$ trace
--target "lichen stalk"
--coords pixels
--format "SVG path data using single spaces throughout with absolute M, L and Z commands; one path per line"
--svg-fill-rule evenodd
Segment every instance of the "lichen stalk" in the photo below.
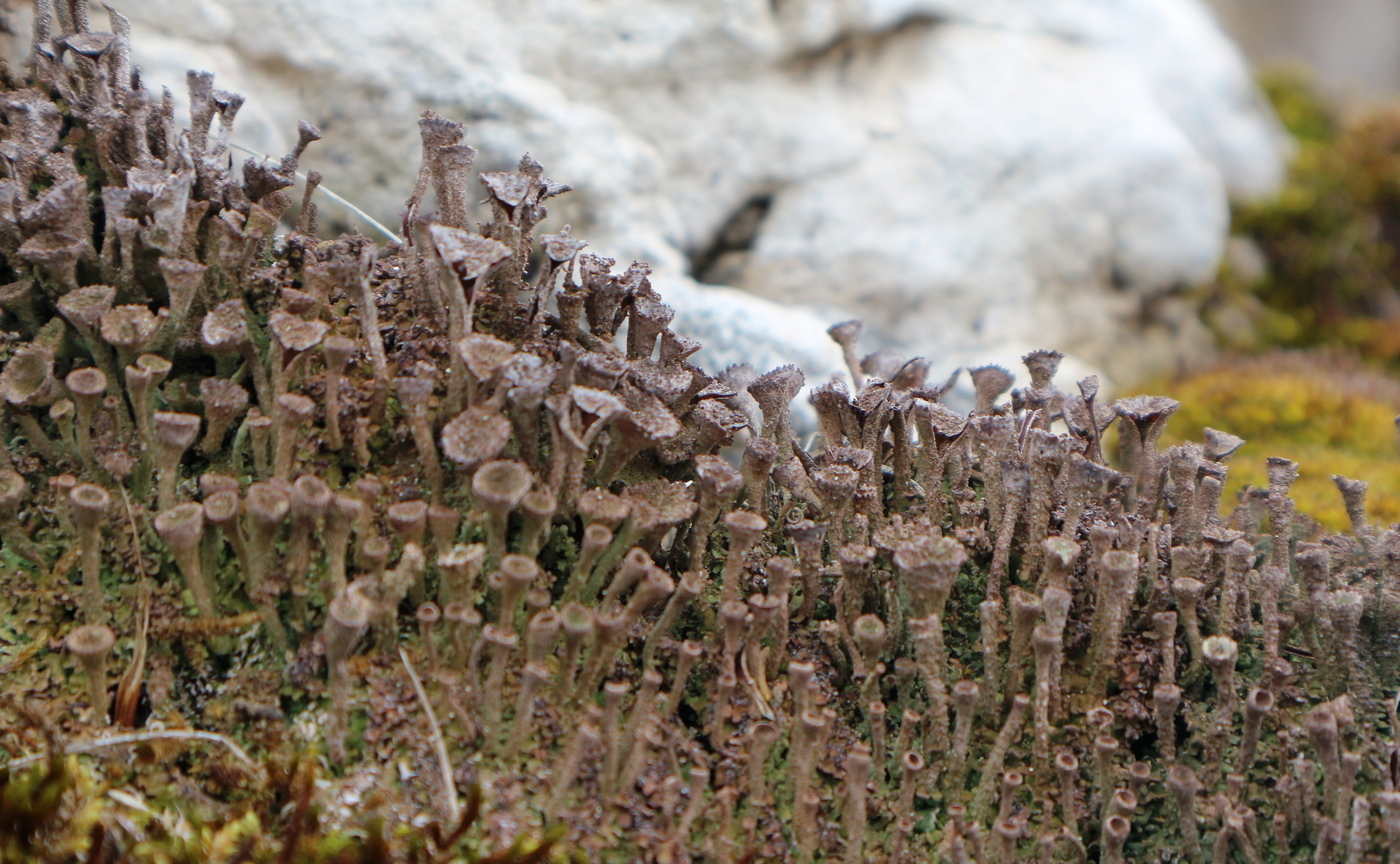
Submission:
M 1055 757 L 1055 771 L 1058 783 L 1059 800 L 1062 822 L 1077 836 L 1080 832 L 1080 810 L 1077 802 L 1078 792 L 1079 762 L 1074 753 L 1068 750 L 1059 750 Z
M 979 694 L 978 713 L 985 717 L 1000 713 L 1002 697 L 1001 677 L 1002 669 L 1000 646 L 1003 636 L 1003 604 L 999 599 L 991 598 L 980 602 L 979 607 L 981 625 L 980 632 L 982 647 L 984 678 Z
M 347 337 L 333 334 L 326 337 L 322 342 L 322 349 L 326 364 L 326 373 L 324 394 L 326 418 L 326 444 L 329 449 L 339 452 L 344 446 L 341 419 L 342 404 L 341 393 L 344 383 L 345 372 L 350 360 L 357 349 L 359 343 Z
M 108 721 L 108 702 L 106 669 L 109 655 L 115 643 L 115 634 L 106 624 L 90 623 L 72 629 L 64 641 L 64 645 L 70 653 L 77 657 L 84 671 L 88 690 L 88 698 L 92 720 L 99 725 L 106 725 Z
M 81 555 L 80 564 L 82 575 L 82 608 L 84 621 L 89 624 L 100 624 L 108 620 L 101 582 L 102 524 L 110 504 L 110 495 L 101 487 L 91 484 L 82 484 L 74 487 L 69 496 L 71 517 L 78 534 Z
M 498 733 L 500 720 L 503 709 L 502 700 L 506 672 L 510 658 L 519 643 L 519 635 L 495 625 L 487 624 L 482 631 L 482 638 L 491 648 L 491 659 L 487 678 L 481 690 L 482 726 L 488 736 Z
M 1127 840 L 1131 830 L 1131 823 L 1129 819 L 1119 815 L 1112 815 L 1105 819 L 1102 832 L 1104 839 L 1103 864 L 1125 864 L 1124 851 Z
M 299 457 L 298 434 L 302 428 L 307 425 L 314 413 L 314 403 L 309 398 L 297 393 L 284 393 L 277 398 L 275 405 L 276 436 L 274 443 L 273 476 L 287 481 L 297 472 Z
M 668 717 L 674 714 L 684 693 L 694 667 L 704 655 L 703 646 L 691 640 L 685 640 L 678 649 L 675 669 L 667 699 L 661 713 Z
M 721 601 L 738 601 L 741 595 L 740 579 L 748 553 L 762 536 L 767 527 L 767 520 L 757 514 L 739 510 L 727 514 L 723 519 L 729 531 L 730 542 L 721 578 Z
M 1362 759 L 1362 755 L 1355 752 L 1346 752 L 1341 755 L 1341 777 L 1338 787 L 1334 809 L 1334 817 L 1339 823 L 1346 825 L 1349 805 L 1352 800 L 1355 789 L 1355 783 Z
M 1012 699 L 1004 721 L 980 768 L 980 777 L 969 811 L 974 818 L 980 820 L 989 817 L 992 798 L 999 777 L 1003 777 L 1003 770 L 1007 756 L 1021 736 L 1025 718 L 1031 700 L 1026 694 L 1018 693 Z M 1005 818 L 1005 813 L 998 818 Z
M 1363 596 L 1358 591 L 1345 590 L 1332 592 L 1330 596 L 1330 616 L 1337 639 L 1336 651 L 1340 654 L 1345 675 L 1347 692 L 1362 705 L 1370 703 L 1370 689 L 1367 678 L 1366 665 L 1362 662 L 1358 647 L 1358 638 L 1364 606 Z
M 377 298 L 369 280 L 376 255 L 373 245 L 365 248 L 358 262 L 338 262 L 332 270 L 356 305 L 356 313 L 360 322 L 360 330 L 366 344 L 375 381 L 386 382 L 389 378 L 388 363 L 381 332 L 378 313 Z M 260 395 L 264 392 L 260 387 Z
M 615 791 L 624 798 L 634 790 L 643 771 L 656 754 L 666 744 L 666 739 L 656 728 L 654 718 L 648 718 L 642 725 L 635 738 L 635 743 L 628 749 L 628 758 L 618 778 Z
M 203 535 L 204 507 L 196 503 L 186 503 L 157 514 L 153 524 L 156 531 L 170 549 L 187 587 L 190 591 L 201 616 L 210 619 L 217 617 L 214 595 L 203 571 L 200 552 L 200 543 Z
M 1043 774 L 1048 774 L 1050 737 L 1052 729 L 1050 721 L 1051 702 L 1056 686 L 1055 678 L 1056 668 L 1055 660 L 1062 650 L 1062 636 L 1051 624 L 1038 624 L 1034 630 L 1032 640 L 1035 658 L 1035 688 L 1033 718 L 1033 754 L 1036 764 Z
M 642 649 L 642 665 L 644 669 L 651 668 L 654 662 L 655 652 L 660 640 L 668 635 L 684 610 L 702 593 L 704 585 L 702 574 L 692 571 L 682 575 L 661 614 L 648 633 Z
M 1052 650 L 1050 673 L 1048 677 L 1051 692 L 1050 699 L 1050 708 L 1052 715 L 1060 716 L 1064 713 L 1064 700 L 1061 688 L 1061 678 L 1064 661 L 1063 634 L 1067 625 L 1072 599 L 1070 592 L 1066 589 L 1051 585 L 1046 587 L 1042 595 L 1042 608 L 1045 620 L 1053 632 L 1060 635 L 1060 644 Z
M 605 789 L 612 789 L 619 772 L 624 749 L 621 744 L 621 732 L 620 719 L 622 705 L 631 686 L 625 681 L 608 681 L 603 685 L 602 692 L 603 696 L 601 728 L 604 756 L 600 782 Z
M 768 753 L 779 738 L 781 733 L 776 725 L 767 721 L 760 721 L 751 725 L 746 734 L 746 773 L 748 804 L 757 810 L 773 803 L 765 774 Z
M 428 485 L 432 503 L 441 503 L 443 499 L 443 472 L 429 416 L 429 403 L 434 389 L 431 382 L 415 378 L 398 380 L 398 395 L 406 410 L 410 431 L 423 466 L 425 479 Z
M 794 824 L 793 831 L 796 843 L 798 860 L 802 862 L 812 862 L 820 837 L 818 821 L 822 799 L 816 792 L 804 792 L 796 798 L 794 808 Z
M 1167 787 L 1175 803 L 1183 852 L 1188 860 L 1194 864 L 1203 864 L 1203 857 L 1195 810 L 1195 800 L 1200 784 L 1194 772 L 1186 765 L 1178 763 L 1168 768 Z
M 586 583 L 600 557 L 612 544 L 614 537 L 613 532 L 603 524 L 588 525 L 584 530 L 582 548 L 578 557 L 564 596 L 565 601 L 578 601 L 586 598 Z
M 596 748 L 601 740 L 599 732 L 592 723 L 585 721 L 578 729 L 564 755 L 552 783 L 546 811 L 550 818 L 556 819 L 560 817 L 565 797 L 577 777 L 588 752 Z
M 280 529 L 290 512 L 290 499 L 279 487 L 259 481 L 248 488 L 245 499 L 246 521 L 249 543 L 249 567 L 245 575 L 245 590 L 258 607 L 268 634 L 279 650 L 285 650 L 289 644 L 275 605 L 275 597 L 264 589 L 265 581 L 270 572 L 276 551 L 275 543 Z
M 1134 553 L 1121 550 L 1113 550 L 1103 554 L 1101 561 L 1101 579 L 1096 612 L 1093 623 L 1094 646 L 1091 650 L 1095 658 L 1095 666 L 1089 689 L 1090 695 L 1101 698 L 1106 692 L 1108 683 L 1116 670 L 1120 642 L 1135 588 L 1139 562 L 1138 556 Z
M 176 504 L 175 495 L 180 461 L 197 436 L 201 425 L 200 418 L 196 415 L 168 412 L 156 412 L 152 419 L 154 446 L 154 465 L 157 477 L 158 505 L 161 510 L 168 510 Z
M 1006 578 L 1015 525 L 1025 506 L 1030 482 L 1026 467 L 1017 460 L 1007 460 L 1002 463 L 1000 474 L 1005 491 L 1005 503 L 998 521 L 992 560 L 989 568 L 988 583 L 988 598 L 1000 600 Z
M 887 756 L 886 744 L 887 732 L 886 726 L 888 709 L 883 701 L 876 699 L 867 703 L 865 709 L 871 740 L 870 745 L 872 762 L 877 768 L 876 785 L 883 785 L 884 764 Z
M 329 605 L 324 630 L 324 639 L 332 696 L 331 722 L 326 731 L 329 754 L 334 762 L 343 764 L 345 759 L 344 738 L 349 729 L 348 718 L 350 695 L 350 681 L 346 661 L 370 624 L 371 604 L 358 593 L 343 592 L 336 595 Z
M 1342 783 L 1342 771 L 1337 717 L 1329 702 L 1312 710 L 1306 715 L 1305 725 L 1309 740 L 1316 751 L 1323 767 L 1324 785 L 1322 805 L 1325 813 L 1335 810 Z
M 864 849 L 868 825 L 867 818 L 867 792 L 866 787 L 872 762 L 870 750 L 862 744 L 857 744 L 848 756 L 846 762 L 846 795 L 842 817 L 845 840 L 844 864 L 857 864 L 864 861 Z
M 533 729 L 534 705 L 549 679 L 550 672 L 546 666 L 537 662 L 527 662 L 521 672 L 519 691 L 517 697 L 514 715 L 506 745 L 502 752 L 502 759 L 510 760 L 517 753 Z
M 1216 712 L 1207 736 L 1206 757 L 1206 770 L 1217 776 L 1223 772 L 1222 762 L 1226 742 L 1232 730 L 1234 716 L 1238 703 L 1235 674 L 1235 667 L 1238 656 L 1238 644 L 1226 636 L 1212 636 L 1203 641 L 1203 653 L 1213 675 L 1216 692 Z
M 823 564 L 821 550 L 827 527 L 825 523 L 818 523 L 804 519 L 787 526 L 787 532 L 792 538 L 797 551 L 797 557 L 803 590 L 802 602 L 795 615 L 796 621 L 806 621 L 810 619 L 815 609 L 819 593 L 819 573 Z
M 928 720 L 930 753 L 945 753 L 949 747 L 949 709 L 947 687 L 943 675 L 946 662 L 946 650 L 943 638 L 942 622 L 936 614 L 910 622 L 916 657 L 929 702 Z
M 1245 717 L 1241 739 L 1235 761 L 1234 770 L 1238 773 L 1247 773 L 1254 761 L 1264 718 L 1275 706 L 1275 697 L 1271 691 L 1255 687 L 1249 694 L 1245 701 Z
M 1386 847 L 1391 860 L 1400 860 L 1400 792 L 1390 789 L 1373 794 L 1373 799 L 1381 809 L 1383 830 L 1386 837 Z
M 805 710 L 796 718 L 791 747 L 793 791 L 794 801 L 801 803 L 812 791 L 813 775 L 818 754 L 817 749 L 825 734 L 826 720 L 821 714 L 811 710 Z
M 952 799 L 960 803 L 964 795 L 968 756 L 979 689 L 977 682 L 965 679 L 956 683 L 952 689 L 955 722 L 951 740 L 951 758 L 945 782 L 945 788 Z
M 1014 586 L 1010 593 L 1011 636 L 1008 654 L 1006 682 L 1008 691 L 1014 694 L 1021 691 L 1024 684 L 1027 664 L 1032 655 L 1032 636 L 1042 612 L 1041 598 L 1024 590 L 1019 586 Z
M 1292 556 L 1292 528 L 1295 505 L 1288 495 L 1289 490 L 1298 477 L 1298 463 L 1278 457 L 1270 457 L 1266 460 L 1268 468 L 1269 485 L 1267 502 L 1270 516 L 1271 548 L 1269 563 L 1274 566 L 1286 566 Z
M 1190 577 L 1175 578 L 1171 584 L 1177 604 L 1179 617 L 1186 634 L 1191 656 L 1191 669 L 1193 674 L 1204 667 L 1203 644 L 1204 638 L 1202 634 L 1198 613 L 1198 604 L 1206 586 L 1198 579 Z

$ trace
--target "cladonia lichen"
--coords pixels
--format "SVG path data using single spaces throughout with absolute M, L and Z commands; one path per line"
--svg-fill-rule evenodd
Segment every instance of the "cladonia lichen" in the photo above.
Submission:
M 563 229 L 545 232 L 547 201 L 568 191 L 527 156 L 512 170 L 474 175 L 464 127 L 427 111 L 422 119 L 423 167 L 405 210 L 402 244 L 382 249 L 358 234 L 321 241 L 310 193 L 295 227 L 279 234 L 297 168 L 320 133 L 306 123 L 286 159 L 235 163 L 227 147 L 241 98 L 190 72 L 190 123 L 177 123 L 170 95 L 150 100 L 129 63 L 128 26 L 113 10 L 110 34 L 93 31 L 83 0 L 40 5 L 28 67 L 2 71 L 0 483 L 0 861 L 533 861 L 569 857 L 615 861 L 1356 861 L 1400 858 L 1395 636 L 1400 616 L 1400 528 L 1370 522 L 1363 483 L 1339 480 L 1352 531 L 1331 534 L 1298 512 L 1289 493 L 1299 466 L 1278 455 L 1237 503 L 1222 495 L 1241 439 L 1209 428 L 1200 442 L 1159 443 L 1180 403 L 1165 397 L 1102 398 L 1095 378 L 1057 389 L 1058 351 L 1027 354 L 1027 384 L 997 366 L 969 370 L 978 398 L 968 414 L 946 405 L 923 360 L 859 355 L 857 324 L 834 326 L 852 373 L 811 391 L 820 436 L 795 435 L 790 406 L 806 382 L 799 369 L 703 371 L 641 263 L 620 270 Z M 490 221 L 468 225 L 468 199 L 485 194 Z

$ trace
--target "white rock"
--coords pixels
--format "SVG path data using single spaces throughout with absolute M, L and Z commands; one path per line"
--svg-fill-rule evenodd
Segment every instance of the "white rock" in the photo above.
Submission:
M 1141 78 L 1126 76 L 1113 56 L 1041 34 L 950 23 L 911 35 L 848 85 L 850 94 L 881 92 L 900 128 L 866 146 L 867 157 L 781 188 L 759 238 L 741 286 L 776 300 L 857 304 L 870 325 L 903 343 L 950 351 L 1048 339 L 1090 340 L 1142 297 L 1169 285 L 1208 277 L 1226 236 L 1228 210 L 1221 177 L 1163 112 L 1123 109 L 1152 103 Z
M 693 358 L 702 366 L 716 370 L 746 362 L 760 372 L 790 363 L 807 370 L 809 384 L 818 383 L 831 375 L 845 373 L 844 359 L 839 347 L 826 336 L 827 328 L 841 319 L 835 309 L 823 314 L 807 307 L 775 308 L 774 304 L 734 288 L 699 285 L 687 277 L 653 273 L 652 283 L 668 305 L 683 311 L 687 335 L 702 342 L 706 347 Z
M 332 188 L 393 227 L 419 162 L 416 118 L 425 107 L 467 122 L 483 168 L 506 168 L 527 151 L 576 191 L 558 201 L 550 225 L 570 224 L 598 252 L 620 260 L 649 259 L 683 329 L 706 340 L 715 367 L 745 357 L 761 367 L 799 361 L 816 381 L 842 369 L 824 326 L 851 316 L 867 319 L 867 349 L 893 344 L 933 359 L 936 372 L 1033 347 L 1059 347 L 1094 365 L 1129 339 L 1146 303 L 1175 286 L 1207 277 L 1221 253 L 1227 233 L 1227 191 L 1255 195 L 1273 188 L 1283 171 L 1283 140 L 1252 87 L 1245 64 L 1198 0 L 538 0 L 399 0 L 144 0 L 123 10 L 134 24 L 134 58 L 149 84 L 167 83 L 181 97 L 186 67 L 211 68 L 218 86 L 247 95 L 234 138 L 259 152 L 285 153 L 303 117 L 326 133 L 305 159 Z M 743 205 L 758 197 L 772 202 L 751 243 L 710 269 L 753 295 L 700 287 L 689 265 Z

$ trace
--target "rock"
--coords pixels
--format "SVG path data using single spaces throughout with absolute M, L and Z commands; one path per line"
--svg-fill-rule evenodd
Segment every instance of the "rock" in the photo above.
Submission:
M 760 367 L 798 361 L 816 381 L 843 369 L 824 326 L 851 316 L 867 320 L 866 348 L 894 346 L 932 359 L 934 374 L 1039 347 L 1061 347 L 1091 365 L 1104 365 L 1124 344 L 1148 345 L 1134 326 L 1176 286 L 1209 277 L 1226 241 L 1228 191 L 1258 195 L 1274 187 L 1283 172 L 1281 137 L 1255 92 L 1241 57 L 1198 0 L 623 0 L 602 4 L 335 0 L 148 0 L 131 6 L 135 60 L 150 87 L 165 82 L 181 97 L 186 67 L 209 68 L 220 86 L 246 95 L 233 139 L 261 153 L 286 153 L 303 117 L 325 132 L 305 157 L 332 188 L 393 228 L 419 162 L 416 118 L 425 107 L 468 123 L 480 168 L 504 169 L 527 151 L 576 191 L 552 203 L 551 226 L 568 224 L 597 251 L 620 260 L 649 259 L 681 329 L 705 340 L 713 367 L 744 358 Z M 1176 351 L 1203 332 L 1187 315 L 1160 326 L 1162 344 Z M 753 296 L 701 286 L 722 279 Z
M 805 369 L 813 383 L 820 383 L 833 374 L 844 374 L 846 369 L 840 348 L 826 335 L 827 327 L 841 319 L 839 310 L 829 310 L 824 314 L 805 306 L 783 308 L 763 299 L 730 287 L 700 285 L 686 276 L 661 273 L 652 276 L 653 285 L 666 303 L 683 315 L 686 335 L 701 342 L 706 347 L 693 358 L 704 367 L 716 370 L 746 362 L 761 372 L 790 363 Z

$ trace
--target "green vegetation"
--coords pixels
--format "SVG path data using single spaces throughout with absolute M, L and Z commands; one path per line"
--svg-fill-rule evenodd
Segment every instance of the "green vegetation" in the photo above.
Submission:
M 1169 442 L 1199 440 L 1207 427 L 1226 428 L 1248 440 L 1231 472 L 1223 500 L 1234 503 L 1247 486 L 1267 487 L 1263 459 L 1267 453 L 1289 453 L 1300 461 L 1300 476 L 1291 493 L 1299 510 L 1333 530 L 1343 530 L 1351 524 L 1331 475 L 1366 478 L 1371 487 L 1368 499 L 1370 515 L 1382 524 L 1400 521 L 1400 449 L 1390 429 L 1400 406 L 1400 384 L 1353 359 L 1318 351 L 1297 353 L 1274 352 L 1255 359 L 1235 359 L 1171 383 L 1171 390 L 1184 404 L 1172 422 Z
M 1305 74 L 1284 70 L 1265 75 L 1261 83 L 1298 147 L 1284 188 L 1272 199 L 1236 205 L 1233 231 L 1259 251 L 1263 268 L 1226 266 L 1208 302 L 1206 320 L 1215 321 L 1226 346 L 1344 347 L 1368 360 L 1400 368 L 1400 209 L 1400 109 L 1375 108 L 1351 120 L 1343 120 L 1317 95 Z

